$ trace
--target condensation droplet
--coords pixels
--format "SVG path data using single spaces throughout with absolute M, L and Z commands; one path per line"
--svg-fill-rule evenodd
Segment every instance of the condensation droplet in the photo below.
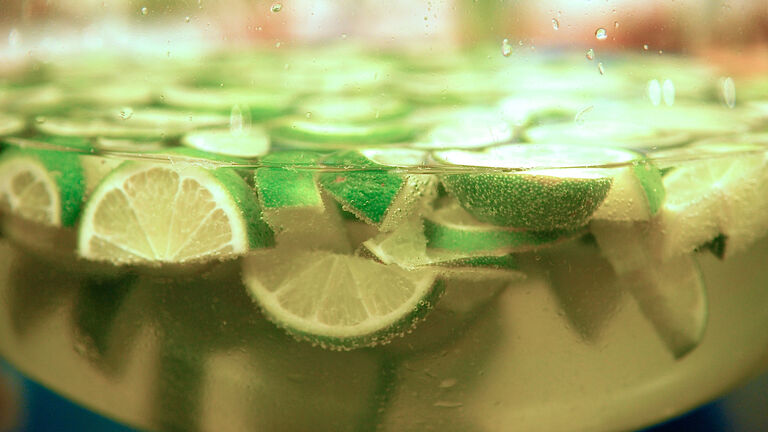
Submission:
M 607 37 L 607 31 L 603 28 L 599 28 L 595 31 L 595 35 L 596 39 L 601 40 L 605 40 Z
M 602 62 L 598 62 L 597 68 L 600 75 L 604 75 L 605 73 L 604 67 Z
M 504 57 L 508 57 L 511 53 L 512 52 L 512 48 L 510 44 L 508 39 L 504 38 L 502 42 L 501 49 L 502 54 Z
M 594 50 L 591 48 L 587 50 L 586 54 L 586 58 L 591 61 L 592 60 L 594 59 L 594 54 L 595 56 Z
M 558 30 L 560 25 L 558 19 L 554 18 L 552 18 L 551 23 L 552 21 L 552 26 L 554 30 Z
M 123 107 L 122 109 L 121 107 L 119 114 L 121 119 L 126 120 L 130 119 L 133 115 L 134 113 L 133 109 L 130 107 Z
M 271 6 L 270 11 L 274 13 L 277 13 L 281 11 L 282 9 L 282 4 L 280 3 L 273 3 Z
M 730 108 L 734 108 L 736 101 L 736 93 L 735 84 L 734 80 L 730 77 L 721 78 L 721 87 L 723 100 L 726 105 Z
M 675 100 L 675 88 L 673 83 L 670 79 L 665 79 L 662 85 L 662 93 L 663 99 L 665 104 L 669 106 L 673 105 Z
M 647 91 L 647 95 L 649 99 L 654 106 L 658 106 L 661 101 L 661 85 L 657 79 L 653 79 L 648 82 L 646 90 Z
M 142 7 L 141 10 L 141 14 L 146 16 L 146 14 L 147 16 L 149 11 L 147 7 Z

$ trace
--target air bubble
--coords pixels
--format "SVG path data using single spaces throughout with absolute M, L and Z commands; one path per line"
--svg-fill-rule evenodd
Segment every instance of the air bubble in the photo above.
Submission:
M 142 7 L 141 10 L 141 14 L 145 16 L 148 15 L 149 10 L 148 9 L 147 7 Z
M 273 3 L 270 8 L 270 11 L 273 13 L 277 13 L 281 11 L 282 9 L 282 4 L 280 3 Z
M 238 103 L 232 107 L 230 115 L 230 133 L 234 136 L 240 136 L 246 134 L 250 129 L 251 124 L 250 112 L 246 107 L 242 107 Z
M 591 61 L 592 60 L 594 59 L 594 54 L 595 54 L 593 49 L 591 48 L 587 50 L 586 54 L 586 58 Z
M 552 21 L 552 26 L 554 30 L 558 30 L 560 25 L 559 21 L 555 18 L 552 18 L 551 23 Z
M 121 119 L 126 120 L 130 119 L 133 116 L 134 112 L 132 108 L 128 107 L 123 107 L 125 108 L 121 108 L 119 114 Z
M 603 28 L 599 28 L 595 31 L 595 35 L 596 39 L 601 40 L 605 40 L 607 37 L 607 31 Z
M 190 22 L 190 17 L 188 16 L 185 17 L 185 22 L 188 23 Z
M 643 47 L 643 49 L 647 51 L 649 48 L 650 47 L 646 44 L 644 44 Z
M 510 44 L 508 39 L 504 38 L 502 42 L 501 49 L 502 54 L 504 57 L 508 57 L 511 53 L 512 52 L 512 48 Z
M 15 47 L 21 44 L 21 35 L 18 29 L 14 28 L 12 29 L 11 29 L 8 35 L 8 42 L 11 47 Z

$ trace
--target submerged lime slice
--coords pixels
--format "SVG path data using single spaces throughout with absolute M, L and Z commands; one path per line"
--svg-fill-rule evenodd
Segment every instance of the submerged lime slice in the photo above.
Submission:
M 449 193 L 455 197 L 468 212 L 481 221 L 496 225 L 529 230 L 571 229 L 584 225 L 606 197 L 612 185 L 615 172 L 612 168 L 637 160 L 638 154 L 627 150 L 596 147 L 586 147 L 552 144 L 511 144 L 482 151 L 462 151 L 458 150 L 434 152 L 434 158 L 443 163 L 458 166 L 470 166 L 471 170 L 442 175 L 441 179 Z
M 586 230 L 579 228 L 572 230 L 526 231 L 514 230 L 485 223 L 477 220 L 460 206 L 454 204 L 441 208 L 426 216 L 424 223 L 424 232 L 429 248 L 460 252 L 466 254 L 491 253 L 497 254 L 501 253 L 520 252 L 548 247 L 563 241 L 582 235 Z
M 708 317 L 707 293 L 698 265 L 690 255 L 682 255 L 671 260 L 651 267 L 631 272 L 621 279 L 623 284 L 635 298 L 643 314 L 651 323 L 659 336 L 670 351 L 677 358 L 681 358 L 690 352 L 700 343 L 705 331 Z
M 229 129 L 204 130 L 188 133 L 181 140 L 182 144 L 196 149 L 221 155 L 245 158 L 254 158 L 264 155 L 269 151 L 270 145 L 269 136 L 263 128 L 257 127 L 251 127 L 247 130 L 239 132 L 233 132 Z
M 84 258 L 117 263 L 176 263 L 224 258 L 242 254 L 249 249 L 273 245 L 273 232 L 262 220 L 261 211 L 254 193 L 236 172 L 226 169 L 208 170 L 192 164 L 162 164 L 125 162 L 102 181 L 88 201 L 83 214 L 78 241 L 79 252 Z
M 506 121 L 497 114 L 492 112 L 476 113 L 468 112 L 467 115 L 445 121 L 434 126 L 412 144 L 411 147 L 427 149 L 469 149 L 486 147 L 511 141 L 513 137 L 513 129 Z
M 206 88 L 184 87 L 168 87 L 162 91 L 162 99 L 165 104 L 175 107 L 200 111 L 230 113 L 236 106 L 253 120 L 274 117 L 287 111 L 293 100 L 293 95 L 287 93 L 253 89 L 249 88 Z
M 23 131 L 26 126 L 26 123 L 22 117 L 10 114 L 0 113 L 0 136 L 5 136 L 19 133 L 19 132 Z
M 265 219 L 275 232 L 277 244 L 281 246 L 291 245 L 295 248 L 332 250 L 338 252 L 350 252 L 350 247 L 340 214 L 335 203 L 326 199 L 317 183 L 315 173 L 311 170 L 301 169 L 302 165 L 314 164 L 322 157 L 318 153 L 302 151 L 287 151 L 269 154 L 260 161 L 265 167 L 256 169 L 254 181 Z
M 401 117 L 409 112 L 410 108 L 408 104 L 396 98 L 380 95 L 378 96 L 318 96 L 301 102 L 297 108 L 297 112 L 317 121 L 356 123 L 378 121 Z
M 392 149 L 388 150 L 372 150 L 360 152 L 350 151 L 335 154 L 323 160 L 323 164 L 330 167 L 339 167 L 338 171 L 320 173 L 319 178 L 320 185 L 347 211 L 352 213 L 360 219 L 377 227 L 382 231 L 390 231 L 412 214 L 417 214 L 435 197 L 437 181 L 434 176 L 426 174 L 412 174 L 393 169 L 393 167 L 419 165 L 424 158 L 424 153 L 415 150 Z M 345 170 L 347 166 L 355 169 Z
M 640 160 L 628 166 L 615 169 L 612 186 L 603 202 L 593 214 L 592 219 L 613 220 L 648 220 L 660 210 L 665 197 L 665 191 L 661 171 L 649 160 Z
M 251 254 L 245 258 L 243 264 L 243 278 L 252 295 L 271 320 L 294 336 L 331 349 L 350 349 L 384 343 L 412 328 L 431 308 L 441 292 L 441 286 L 436 280 L 434 270 L 405 270 L 398 266 L 381 264 L 359 257 L 322 252 L 298 252 L 290 249 Z
M 396 121 L 380 121 L 363 123 L 315 121 L 304 117 L 289 117 L 278 121 L 273 125 L 270 133 L 274 142 L 286 146 L 298 148 L 321 149 L 359 148 L 364 145 L 373 145 L 405 142 L 415 136 L 416 128 L 409 123 Z
M 12 148 L 2 153 L 0 160 L 0 209 L 7 210 L 29 220 L 55 226 L 72 226 L 79 216 L 85 189 L 84 172 L 78 155 L 70 152 Z

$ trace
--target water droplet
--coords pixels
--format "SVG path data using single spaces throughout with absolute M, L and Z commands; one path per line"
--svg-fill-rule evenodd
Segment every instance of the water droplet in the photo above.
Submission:
M 595 31 L 595 35 L 596 39 L 601 40 L 605 40 L 607 37 L 607 31 L 603 28 L 599 28 Z
M 591 48 L 587 50 L 586 54 L 586 58 L 591 61 L 592 60 L 594 59 L 594 50 Z
M 600 75 L 604 75 L 605 74 L 604 67 L 602 62 L 598 62 L 597 69 L 598 67 L 598 73 L 599 71 Z
M 643 49 L 647 51 L 649 48 L 650 47 L 646 44 L 644 44 L 643 47 Z
M 551 23 L 552 21 L 552 26 L 554 30 L 558 30 L 560 25 L 559 21 L 555 18 L 552 18 Z
M 190 22 L 190 17 L 188 16 L 185 17 L 185 22 L 188 23 Z
M 504 57 L 508 57 L 511 53 L 512 52 L 512 48 L 510 44 L 508 39 L 504 38 L 502 42 L 501 49 L 502 54 Z
M 141 14 L 146 16 L 146 14 L 147 16 L 149 11 L 147 7 L 142 7 L 141 10 Z
M 312 113 L 310 112 L 306 112 L 305 116 L 307 119 L 311 119 L 312 115 Z
M 723 100 L 726 105 L 730 108 L 734 108 L 736 100 L 736 93 L 735 84 L 734 80 L 730 77 L 721 78 L 721 87 Z
M 458 408 L 463 406 L 463 403 L 459 402 L 447 401 L 438 401 L 433 404 L 433 406 L 437 407 L 448 408 Z
M 271 6 L 270 11 L 274 13 L 277 13 L 281 11 L 282 9 L 282 4 L 280 3 L 273 3 Z
M 230 115 L 230 133 L 235 136 L 240 136 L 249 132 L 251 124 L 250 112 L 247 107 L 237 104 L 232 107 Z
M 133 116 L 134 112 L 132 108 L 130 107 L 124 107 L 120 109 L 119 115 L 121 119 L 126 120 L 130 119 Z
M 349 36 L 345 33 L 342 33 L 341 36 L 342 39 L 345 39 Z
M 278 41 L 278 42 L 275 43 L 275 47 L 278 48 L 280 48 L 281 44 L 282 43 Z
M 614 24 L 614 29 L 618 29 L 620 25 L 618 21 L 615 21 Z
M 664 103 L 669 106 L 673 105 L 675 100 L 675 88 L 673 83 L 670 79 L 665 79 L 662 85 L 662 92 Z
M 658 106 L 661 101 L 661 85 L 657 79 L 653 79 L 648 82 L 647 87 L 647 95 L 649 99 L 654 106 Z
M 21 35 L 18 29 L 14 28 L 12 29 L 11 29 L 8 35 L 8 42 L 11 47 L 14 47 L 18 46 L 21 42 Z

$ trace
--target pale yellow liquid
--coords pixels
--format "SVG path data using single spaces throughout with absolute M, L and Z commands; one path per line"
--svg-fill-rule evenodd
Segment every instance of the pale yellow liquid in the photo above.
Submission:
M 614 286 L 610 268 L 593 245 L 582 241 L 545 255 L 528 254 L 521 259 L 530 277 L 506 286 L 451 284 L 438 306 L 415 331 L 384 346 L 344 352 L 329 351 L 293 339 L 261 316 L 241 283 L 237 261 L 189 275 L 153 273 L 122 275 L 112 269 L 82 269 L 64 257 L 37 258 L 6 240 L 0 240 L 0 355 L 29 377 L 84 406 L 119 421 L 147 430 L 262 431 L 336 431 L 353 430 L 410 431 L 593 431 L 632 430 L 678 414 L 714 398 L 763 370 L 768 362 L 768 288 L 768 240 L 764 239 L 746 252 L 722 262 L 706 253 L 697 253 L 709 295 L 709 321 L 703 341 L 691 354 L 675 361 L 631 297 Z M 45 239 L 45 229 L 36 233 Z

